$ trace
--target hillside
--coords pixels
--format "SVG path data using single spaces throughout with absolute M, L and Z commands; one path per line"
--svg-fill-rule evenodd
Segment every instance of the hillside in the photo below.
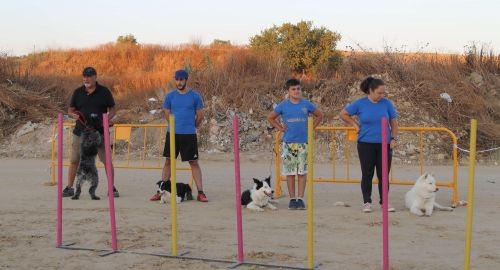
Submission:
M 190 86 L 200 90 L 204 98 L 206 109 L 206 121 L 201 131 L 204 150 L 215 149 L 223 152 L 231 149 L 225 143 L 229 137 L 230 115 L 237 112 L 243 120 L 243 150 L 258 150 L 268 148 L 271 131 L 264 117 L 274 105 L 284 98 L 283 82 L 292 75 L 304 81 L 304 94 L 317 103 L 326 115 L 324 125 L 344 125 L 338 118 L 339 112 L 348 102 L 361 95 L 358 86 L 361 79 L 368 75 L 376 75 L 386 81 L 390 99 L 394 101 L 400 114 L 401 126 L 445 126 L 457 134 L 461 147 L 468 147 L 468 128 L 471 117 L 479 120 L 478 149 L 500 145 L 500 56 L 473 51 L 465 55 L 449 55 L 393 52 L 373 53 L 352 51 L 343 53 L 343 62 L 337 70 L 321 69 L 316 75 L 292 74 L 280 55 L 264 56 L 244 47 L 187 45 L 176 47 L 165 47 L 153 45 L 108 45 L 82 50 L 48 51 L 20 58 L 0 57 L 0 139 L 4 146 L 1 155 L 16 155 L 7 145 L 22 139 L 10 137 L 20 127 L 29 121 L 49 125 L 54 122 L 57 112 L 66 110 L 71 91 L 80 84 L 80 72 L 84 66 L 95 66 L 98 72 L 98 80 L 113 90 L 119 111 L 117 123 L 144 123 L 161 121 L 162 114 L 150 114 L 151 109 L 161 109 L 161 102 L 152 103 L 147 100 L 152 97 L 161 101 L 165 92 L 171 87 L 170 80 L 174 70 L 182 67 L 191 70 Z M 440 93 L 448 93 L 452 99 L 451 103 L 440 97 Z

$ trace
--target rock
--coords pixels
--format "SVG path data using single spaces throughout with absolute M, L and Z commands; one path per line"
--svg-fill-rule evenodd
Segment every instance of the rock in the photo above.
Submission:
M 349 207 L 351 206 L 347 203 L 340 201 L 337 202 L 336 203 L 335 201 L 334 206 L 345 207 Z
M 483 79 L 483 77 L 477 72 L 473 72 L 468 76 L 469 81 L 477 87 L 482 86 L 484 82 Z
M 34 123 L 33 123 L 30 121 L 28 121 L 25 125 L 18 130 L 15 136 L 18 137 L 19 137 L 32 132 L 38 127 L 38 124 Z

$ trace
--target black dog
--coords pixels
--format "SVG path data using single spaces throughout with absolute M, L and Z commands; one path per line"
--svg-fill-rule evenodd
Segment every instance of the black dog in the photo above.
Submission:
M 176 202 L 179 203 L 185 200 L 193 200 L 192 191 L 191 187 L 187 184 L 181 183 L 176 183 L 176 189 L 177 195 Z M 160 180 L 156 184 L 158 187 L 158 192 L 161 193 L 161 198 L 160 202 L 162 203 L 166 203 L 168 197 L 172 196 L 171 195 L 171 181 L 169 180 L 165 181 Z
M 103 141 L 102 135 L 97 131 L 103 127 L 100 119 L 96 114 L 92 114 L 85 122 L 85 129 L 81 135 L 80 161 L 77 171 L 76 191 L 72 199 L 74 200 L 78 200 L 81 193 L 81 186 L 84 180 L 90 182 L 90 187 L 89 192 L 92 200 L 100 200 L 100 197 L 96 196 L 95 192 L 98 185 L 98 171 L 97 171 L 95 158 L 98 153 L 98 148 L 102 145 Z

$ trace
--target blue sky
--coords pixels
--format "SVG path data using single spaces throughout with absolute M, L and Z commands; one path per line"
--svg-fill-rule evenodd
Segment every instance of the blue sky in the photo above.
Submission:
M 198 1 L 120 0 L 48 0 L 42 1 L 30 0 L 5 0 L 0 7 L 0 51 L 14 56 L 47 49 L 84 48 L 115 41 L 118 36 L 131 33 L 142 43 L 151 43 L 165 45 L 174 45 L 196 41 L 207 45 L 214 39 L 229 40 L 238 45 L 247 44 L 250 37 L 269 27 L 287 22 L 295 23 L 301 20 L 313 21 L 315 26 L 324 26 L 343 35 L 338 48 L 343 49 L 358 44 L 366 50 L 381 51 L 385 45 L 400 48 L 404 46 L 407 51 L 417 51 L 424 47 L 424 51 L 462 53 L 463 47 L 473 41 L 486 44 L 497 53 L 500 53 L 500 1 L 492 0 L 431 0 L 420 0 L 340 1 L 254 0 L 250 1 L 226 0 Z

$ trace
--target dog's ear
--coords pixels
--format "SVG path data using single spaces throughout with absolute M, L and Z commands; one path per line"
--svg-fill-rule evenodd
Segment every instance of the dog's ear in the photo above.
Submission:
M 264 179 L 266 180 L 263 181 L 267 182 L 268 185 L 271 186 L 271 177 L 270 176 Z
M 259 184 L 261 181 L 259 179 L 253 178 L 253 180 L 255 184 Z
M 162 181 L 163 180 L 158 181 L 156 184 L 159 188 L 160 186 L 160 185 Z

